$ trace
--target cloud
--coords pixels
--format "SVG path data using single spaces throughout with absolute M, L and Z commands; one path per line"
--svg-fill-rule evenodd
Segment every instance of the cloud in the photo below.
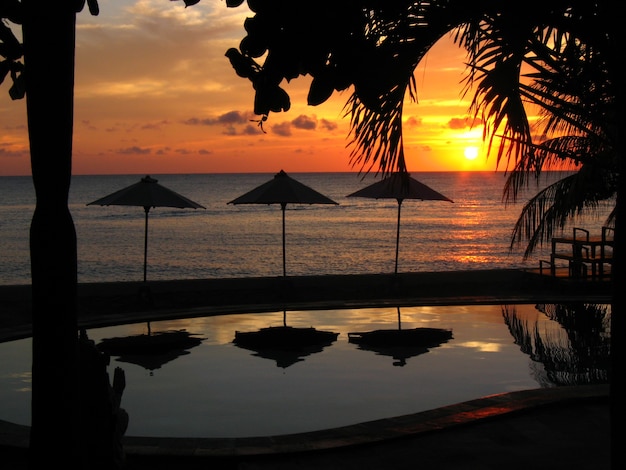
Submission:
M 138 122 L 137 123 L 129 122 L 116 122 L 104 128 L 104 131 L 110 133 L 119 132 L 123 132 L 129 134 L 134 133 L 138 130 L 160 130 L 164 125 L 168 125 L 171 123 L 167 120 L 160 120 L 162 121 L 148 122 L 142 124 Z M 92 124 L 89 120 L 88 122 L 84 122 L 84 124 L 89 125 L 91 130 L 97 130 L 96 126 Z
M 244 113 L 235 110 L 220 115 L 216 117 L 200 118 L 193 117 L 182 121 L 184 125 L 201 126 L 207 126 L 222 125 L 231 126 L 237 124 L 246 124 L 251 120 L 252 114 L 250 113 Z
M 181 123 L 188 126 L 224 126 L 222 134 L 227 136 L 248 135 L 257 135 L 264 134 L 263 129 L 258 125 L 259 117 L 250 111 L 246 112 L 237 110 L 232 110 L 217 116 L 203 118 L 193 117 L 182 120 Z M 269 127 L 270 131 L 279 136 L 288 137 L 293 135 L 293 129 L 308 131 L 314 131 L 318 129 L 333 132 L 339 127 L 337 123 L 327 119 L 320 119 L 319 121 L 315 115 L 309 115 L 301 114 L 292 120 L 274 124 Z M 268 128 L 268 124 L 264 122 L 266 131 Z
M 27 130 L 27 125 L 25 124 L 6 124 L 2 126 L 3 129 L 8 130 Z M 0 92 L 2 91 L 1 89 Z
M 81 123 L 83 126 L 84 127 L 90 130 L 97 130 L 96 126 L 92 124 L 89 120 L 82 120 Z
M 482 125 L 482 120 L 478 118 L 472 118 L 467 116 L 463 118 L 453 118 L 448 121 L 447 127 L 451 129 L 456 130 L 468 128 L 473 128 Z
M 231 111 L 226 113 L 225 113 L 218 117 L 217 122 L 220 124 L 241 124 L 245 123 L 250 120 L 250 113 L 242 113 L 238 111 Z
M 232 110 L 217 116 L 203 118 L 193 117 L 181 121 L 184 125 L 193 126 L 224 126 L 223 135 L 233 136 L 242 135 L 258 135 L 264 133 L 262 129 L 258 124 L 259 120 L 257 115 L 255 115 L 251 112 L 244 112 L 237 110 Z M 310 115 L 301 114 L 292 120 L 274 124 L 270 128 L 271 132 L 279 136 L 288 137 L 292 135 L 292 130 L 297 129 L 307 131 L 315 131 L 319 128 L 326 131 L 334 131 L 339 127 L 335 122 L 325 119 L 318 120 L 315 115 Z
M 290 122 L 294 127 L 298 129 L 309 130 L 315 130 L 317 125 L 317 120 L 315 117 L 311 117 L 304 115 L 300 115 Z
M 320 122 L 320 127 L 328 131 L 333 131 L 337 129 L 338 128 L 338 124 L 332 121 L 325 119 L 321 119 Z
M 154 154 L 160 156 L 170 156 L 173 154 L 177 154 L 182 156 L 193 155 L 197 154 L 200 155 L 209 155 L 214 152 L 204 149 L 200 149 L 198 150 L 186 148 L 177 148 L 173 149 L 170 147 L 164 147 L 154 151 Z M 151 153 L 149 149 L 143 153 Z
M 262 134 L 264 133 L 261 128 L 258 124 L 247 124 L 244 128 L 242 132 L 243 135 L 257 135 Z
M 197 125 L 208 126 L 213 125 L 215 124 L 215 120 L 211 118 L 200 119 L 195 117 L 182 121 L 182 123 L 186 125 L 199 126 Z
M 163 126 L 170 125 L 169 121 L 165 120 L 161 120 L 161 121 L 150 123 L 143 124 L 140 128 L 140 129 L 145 130 L 161 130 Z
M 309 116 L 302 114 L 297 117 L 291 121 L 292 126 L 297 129 L 311 131 L 315 130 L 319 128 L 326 131 L 333 131 L 338 128 L 338 124 L 330 120 L 322 118 L 319 121 L 316 115 Z
M 411 116 L 406 120 L 404 124 L 406 127 L 413 128 L 422 126 L 423 122 L 422 118 L 417 117 L 415 116 Z
M 77 99 L 104 97 L 144 99 L 149 97 L 176 98 L 211 94 L 216 98 L 212 103 L 225 102 L 237 95 L 239 89 L 252 87 L 246 80 L 238 79 L 224 54 L 229 47 L 236 47 L 245 34 L 243 23 L 249 12 L 246 8 L 228 8 L 223 1 L 204 1 L 191 8 L 185 8 L 183 2 L 172 2 L 165 0 L 101 0 L 100 15 L 94 17 L 84 12 L 77 16 L 76 55 L 77 77 L 75 91 Z
M 21 157 L 28 154 L 28 152 L 23 150 L 16 150 L 10 149 L 4 144 L 3 143 L 0 147 L 0 158 L 8 158 Z
M 142 148 L 138 146 L 132 146 L 125 148 L 118 149 L 114 152 L 121 154 L 130 155 L 146 155 L 151 153 L 151 149 L 147 148 Z
M 291 128 L 291 123 L 287 121 L 277 124 L 271 125 L 271 129 L 273 133 L 283 137 L 288 137 L 292 135 Z

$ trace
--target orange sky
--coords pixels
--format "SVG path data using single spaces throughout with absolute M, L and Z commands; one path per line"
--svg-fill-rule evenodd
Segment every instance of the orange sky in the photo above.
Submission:
M 223 0 L 202 0 L 196 7 L 184 8 L 184 3 L 165 0 L 99 0 L 101 15 L 93 18 L 85 10 L 78 15 L 76 69 L 73 174 L 141 174 L 251 172 L 274 172 L 282 168 L 287 172 L 356 171 L 349 163 L 349 119 L 343 117 L 343 107 L 350 94 L 349 89 L 317 107 L 306 106 L 309 77 L 297 79 L 285 87 L 291 95 L 292 105 L 290 112 L 271 114 L 264 133 L 252 121 L 253 91 L 249 82 L 236 76 L 224 52 L 244 38 L 243 19 L 251 14 L 243 7 L 228 9 Z M 410 171 L 495 170 L 495 158 L 486 159 L 481 147 L 481 128 L 467 128 L 468 101 L 461 100 L 464 53 L 445 38 L 425 59 L 416 72 L 419 104 L 405 103 L 405 151 Z M 8 79 L 0 89 L 0 175 L 30 175 L 24 100 L 14 102 L 8 97 Z M 474 160 L 464 156 L 466 147 L 476 147 L 481 150 Z

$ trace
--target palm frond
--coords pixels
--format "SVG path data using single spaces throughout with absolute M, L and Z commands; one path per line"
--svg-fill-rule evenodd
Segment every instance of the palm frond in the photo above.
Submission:
M 367 174 L 376 164 L 383 175 L 396 169 L 400 171 L 406 171 L 406 164 L 403 151 L 402 118 L 403 100 L 404 94 L 399 88 L 382 102 L 379 110 L 373 110 L 363 105 L 357 94 L 353 94 L 346 105 L 350 110 L 345 114 L 350 116 L 354 139 L 348 143 L 354 147 L 350 155 L 350 164 L 359 165 Z
M 511 239 L 510 249 L 520 245 L 523 240 L 527 241 L 524 258 L 528 258 L 536 248 L 553 237 L 556 231 L 563 228 L 574 216 L 579 216 L 588 211 L 596 211 L 601 203 L 615 196 L 616 186 L 610 182 L 614 176 L 611 172 L 599 171 L 595 166 L 583 166 L 578 172 L 568 175 L 546 187 L 526 202 L 514 227 Z M 605 190 L 608 185 L 613 190 Z M 610 223 L 610 218 L 604 223 Z
M 384 174 L 393 170 L 406 171 L 403 143 L 402 119 L 403 103 L 406 98 L 417 101 L 417 91 L 413 73 L 417 65 L 438 40 L 478 13 L 466 4 L 425 1 L 408 1 L 401 4 L 381 0 L 369 3 L 366 13 L 365 37 L 372 49 L 364 72 L 354 79 L 355 90 L 344 107 L 345 115 L 350 117 L 352 140 L 347 144 L 353 147 L 350 156 L 350 163 L 354 166 L 360 166 L 361 171 L 369 172 L 376 166 L 378 171 Z

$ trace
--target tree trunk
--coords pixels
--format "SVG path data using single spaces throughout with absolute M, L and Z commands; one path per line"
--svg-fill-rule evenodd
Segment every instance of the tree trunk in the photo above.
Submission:
M 24 13 L 23 32 L 27 110 L 32 172 L 36 196 L 36 205 L 30 232 L 33 317 L 32 354 L 32 410 L 30 444 L 31 468 L 48 468 L 53 465 L 77 467 L 78 376 L 76 299 L 77 277 L 77 253 L 75 229 L 68 207 L 68 197 L 71 178 L 75 33 L 75 1 L 23 0 Z

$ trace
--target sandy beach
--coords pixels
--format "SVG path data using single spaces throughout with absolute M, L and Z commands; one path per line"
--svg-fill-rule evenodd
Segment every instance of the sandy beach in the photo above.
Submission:
M 244 313 L 296 309 L 315 309 L 386 305 L 402 306 L 415 305 L 526 303 L 554 303 L 570 301 L 605 303 L 610 301 L 611 286 L 608 281 L 579 280 L 546 276 L 535 272 L 514 269 L 510 270 L 487 270 L 386 274 L 206 279 L 142 282 L 123 282 L 78 284 L 78 323 L 99 326 L 149 319 L 180 318 L 232 313 Z M 30 335 L 31 309 L 31 291 L 29 285 L 0 286 L 0 341 Z

